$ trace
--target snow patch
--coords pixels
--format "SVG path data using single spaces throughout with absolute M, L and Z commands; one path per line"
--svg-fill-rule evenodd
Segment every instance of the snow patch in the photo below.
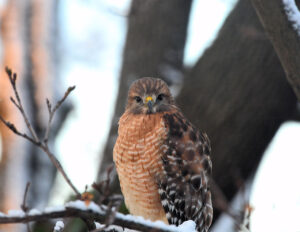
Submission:
M 250 200 L 250 204 L 254 209 L 251 215 L 250 222 L 251 231 L 256 232 L 266 231 L 279 232 L 287 231 L 290 232 L 300 232 L 300 226 L 299 216 L 300 208 L 300 185 L 298 185 L 300 173 L 299 165 L 300 157 L 299 158 L 300 150 L 299 142 L 300 134 L 300 122 L 287 122 L 282 124 L 267 149 L 260 163 L 255 176 Z
M 94 222 L 96 227 L 96 229 L 101 229 L 103 227 L 100 223 L 96 222 Z
M 6 214 L 5 214 L 1 212 L 0 213 L 0 217 L 6 217 Z
M 129 231 L 133 231 L 131 230 L 122 230 L 124 229 L 120 226 L 111 225 L 106 227 L 107 226 L 98 222 L 94 222 L 97 230 L 98 228 L 100 232 L 100 229 L 101 231 L 113 231 L 118 232 Z M 103 230 L 101 230 L 101 229 L 105 229 Z
M 289 21 L 291 22 L 294 29 L 300 37 L 300 13 L 296 5 L 295 0 L 283 0 L 284 8 L 285 11 Z
M 66 210 L 65 209 L 65 207 L 63 206 L 53 206 L 45 208 L 44 212 L 47 213 L 55 212 L 60 211 Z
M 96 212 L 102 214 L 103 212 L 98 205 L 93 202 L 90 202 L 87 206 L 84 201 L 78 200 L 75 201 L 68 202 L 64 205 L 67 207 L 72 208 L 76 208 L 82 210 L 93 210 L 91 211 Z
M 35 209 L 31 209 L 28 213 L 28 215 L 32 216 L 41 214 L 41 212 L 39 210 Z
M 194 221 L 190 220 L 183 222 L 180 226 L 179 224 L 178 230 L 181 232 L 196 232 L 196 225 Z
M 196 225 L 195 222 L 194 222 L 190 220 L 183 223 L 178 227 L 177 227 L 174 225 L 168 225 L 161 221 L 156 221 L 154 222 L 150 220 L 144 219 L 143 217 L 139 216 L 128 215 L 124 215 L 120 213 L 116 213 L 117 217 L 122 219 L 125 220 L 137 223 L 145 224 L 144 225 L 158 228 L 164 230 L 168 230 L 174 232 L 196 232 L 196 228 L 195 230 Z
M 63 221 L 57 221 L 54 228 L 54 231 L 60 232 L 63 231 L 64 227 L 64 225 Z
M 7 216 L 12 217 L 24 217 L 25 215 L 24 211 L 20 210 L 10 210 L 9 209 L 8 214 Z

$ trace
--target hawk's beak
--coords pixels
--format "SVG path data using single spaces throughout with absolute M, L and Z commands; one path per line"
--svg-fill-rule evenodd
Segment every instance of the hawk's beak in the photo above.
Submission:
M 153 98 L 150 96 L 149 95 L 146 99 L 146 102 L 148 106 L 150 112 L 152 112 L 153 104 Z

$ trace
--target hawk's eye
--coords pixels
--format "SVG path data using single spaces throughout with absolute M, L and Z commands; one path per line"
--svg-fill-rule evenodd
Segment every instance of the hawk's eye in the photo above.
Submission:
M 164 94 L 159 94 L 157 98 L 158 102 L 159 101 L 163 100 L 164 96 Z
M 137 96 L 135 96 L 134 98 L 138 104 L 139 103 L 142 101 L 141 97 Z

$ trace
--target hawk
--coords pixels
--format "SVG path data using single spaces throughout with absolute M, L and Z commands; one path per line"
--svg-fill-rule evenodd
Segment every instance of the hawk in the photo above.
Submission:
M 145 77 L 133 82 L 129 90 L 126 109 L 119 121 L 118 136 L 113 152 L 113 157 L 120 182 L 121 189 L 125 199 L 125 203 L 131 214 L 141 216 L 154 221 L 160 220 L 166 223 L 178 225 L 187 220 L 195 220 L 197 231 L 206 232 L 211 225 L 213 213 L 209 183 L 212 167 L 210 156 L 211 149 L 209 140 L 206 134 L 200 132 L 185 118 L 180 110 L 176 105 L 167 85 L 163 80 L 149 77 Z

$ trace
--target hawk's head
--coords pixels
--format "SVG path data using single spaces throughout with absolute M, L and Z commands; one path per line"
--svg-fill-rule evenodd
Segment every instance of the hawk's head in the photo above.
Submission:
M 134 114 L 150 114 L 159 112 L 163 112 L 171 110 L 175 106 L 173 98 L 167 85 L 163 80 L 156 78 L 148 77 L 144 77 L 133 82 L 129 90 L 127 103 L 126 110 Z

